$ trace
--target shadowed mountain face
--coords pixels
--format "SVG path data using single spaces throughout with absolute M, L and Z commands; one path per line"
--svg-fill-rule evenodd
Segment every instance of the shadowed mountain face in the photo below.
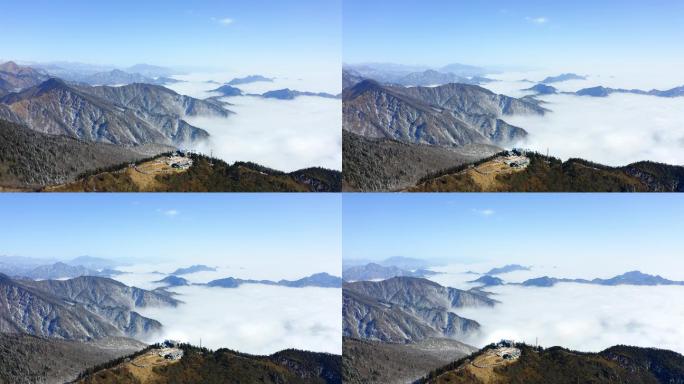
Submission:
M 343 332 L 344 336 L 370 340 L 405 343 L 418 341 L 431 337 L 460 338 L 477 331 L 479 324 L 472 320 L 462 318 L 452 311 L 455 307 L 492 306 L 497 302 L 478 291 L 465 291 L 444 287 L 425 279 L 406 277 L 398 277 L 378 282 L 365 282 L 345 283 L 343 287 Z
M 513 383 L 539 384 L 554 383 L 562 384 L 589 383 L 601 384 L 606 383 L 663 384 L 684 383 L 684 356 L 671 351 L 625 346 L 615 346 L 598 353 L 586 353 L 573 351 L 558 347 L 540 349 L 518 344 L 521 354 L 518 360 L 480 368 L 473 362 L 488 352 L 489 347 L 466 358 L 452 363 L 431 372 L 424 378 L 416 382 L 422 384 L 468 384 Z
M 492 155 L 501 151 L 499 147 L 483 144 L 470 144 L 455 148 L 440 147 L 421 144 L 410 144 L 391 139 L 376 139 L 364 137 L 344 130 L 343 135 L 343 173 L 345 190 L 356 191 L 391 191 L 415 185 L 421 178 L 432 172 L 474 162 Z
M 88 368 L 134 352 L 145 347 L 144 344 L 131 339 L 119 338 L 108 338 L 93 342 L 69 341 L 43 338 L 22 334 L 6 334 L 0 333 L 0 383 L 25 384 L 61 384 L 75 379 L 79 373 Z
M 80 174 L 88 170 L 133 162 L 160 152 L 170 151 L 173 147 L 161 146 L 148 146 L 132 148 L 126 148 L 109 144 L 88 142 L 65 136 L 50 135 L 32 130 L 25 126 L 4 121 L 0 117 L 0 185 L 20 187 L 35 187 L 72 181 Z M 4 106 L 0 104 L 0 114 Z
M 344 337 L 343 342 L 343 377 L 344 383 L 353 384 L 362 384 L 375 383 L 379 384 L 394 383 L 411 383 L 422 376 L 427 372 L 468 355 L 477 350 L 477 349 L 457 341 L 448 339 L 429 339 L 416 343 L 409 344 L 395 343 L 387 343 L 355 339 Z
M 160 329 L 162 325 L 155 320 L 143 317 L 132 309 L 148 306 L 175 306 L 179 302 L 163 293 L 152 292 L 126 286 L 111 279 L 96 277 L 83 277 L 61 281 L 48 280 L 38 281 L 13 280 L 4 275 L 0 275 L 0 328 L 1 332 L 17 332 L 38 336 L 72 340 L 89 340 L 112 336 L 140 337 Z
M 510 125 L 501 119 L 504 115 L 521 114 L 544 114 L 545 110 L 537 105 L 523 100 L 495 94 L 479 86 L 462 84 L 450 84 L 434 87 L 417 87 L 409 88 L 385 86 L 371 80 L 365 80 L 343 91 L 343 129 L 366 137 L 381 138 L 389 138 L 412 144 L 426 144 L 442 146 L 461 146 L 467 144 L 508 144 L 524 138 L 527 134 L 523 129 Z
M 39 132 L 69 136 L 88 141 L 125 145 L 159 144 L 168 145 L 177 145 L 207 138 L 208 134 L 202 129 L 189 125 L 182 117 L 202 114 L 225 117 L 231 113 L 217 104 L 180 95 L 164 87 L 146 84 L 135 84 L 119 87 L 103 87 L 71 86 L 58 79 L 53 78 L 33 87 L 0 98 L 0 103 L 4 104 L 29 127 Z

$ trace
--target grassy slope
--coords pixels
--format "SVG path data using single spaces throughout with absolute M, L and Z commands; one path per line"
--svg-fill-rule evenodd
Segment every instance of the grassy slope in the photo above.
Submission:
M 253 383 L 276 384 L 284 383 L 303 384 L 337 384 L 342 382 L 340 371 L 341 356 L 292 350 L 282 351 L 270 356 L 255 356 L 224 349 L 211 351 L 185 345 L 183 348 L 185 355 L 179 362 L 153 368 L 154 376 L 148 384 L 166 384 L 199 383 L 213 384 L 224 383 Z M 134 383 L 138 382 L 126 367 L 118 364 L 91 372 L 78 383 L 87 384 Z
M 624 167 L 609 167 L 579 159 L 570 159 L 566 162 L 536 154 L 529 154 L 531 164 L 523 171 L 497 176 L 496 180 L 498 187 L 494 189 L 483 188 L 465 171 L 436 175 L 409 189 L 415 192 L 455 191 L 470 192 L 493 191 L 530 192 L 613 192 L 684 191 L 684 167 L 648 162 L 635 163 Z
M 581 353 L 558 347 L 538 350 L 529 346 L 522 346 L 522 354 L 518 361 L 508 365 L 493 368 L 489 383 L 540 384 L 546 383 L 573 384 L 578 382 L 599 384 L 606 383 L 656 384 L 675 383 L 684 383 L 684 356 L 669 351 L 621 346 L 613 347 L 600 353 Z M 485 382 L 474 375 L 469 368 L 470 357 L 457 361 L 432 372 L 418 382 L 434 384 L 485 384 Z
M 56 190 L 73 192 L 86 191 L 133 192 L 141 191 L 156 192 L 295 192 L 322 191 L 339 191 L 340 177 L 340 172 L 317 168 L 312 168 L 289 173 L 285 173 L 277 171 L 251 163 L 243 163 L 237 162 L 231 165 L 219 160 L 193 154 L 194 164 L 185 172 L 161 175 L 156 176 L 155 188 L 145 190 L 140 188 L 127 172 L 117 169 L 85 176 L 76 182 L 62 186 Z

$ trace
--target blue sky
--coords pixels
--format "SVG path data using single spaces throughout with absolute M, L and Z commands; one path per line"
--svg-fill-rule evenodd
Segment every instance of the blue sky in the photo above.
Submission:
M 0 23 L 3 32 L 0 36 L 0 58 L 33 61 L 49 61 L 62 60 L 126 66 L 142 62 L 160 65 L 185 65 L 202 67 L 246 65 L 259 62 L 271 62 L 275 65 L 294 65 L 298 63 L 339 61 L 341 46 L 341 0 L 299 0 L 295 1 L 261 0 L 134 1 L 130 0 L 110 1 L 66 0 L 59 1 L 40 0 L 36 1 L 1 1 Z
M 344 30 L 343 35 L 344 61 L 348 63 L 367 62 L 390 62 L 412 64 L 442 65 L 453 62 L 483 65 L 525 66 L 539 68 L 589 62 L 617 64 L 674 61 L 681 63 L 684 58 L 684 50 L 679 48 L 684 37 L 684 2 L 672 0 L 639 1 L 635 0 L 521 1 L 401 0 L 345 0 L 343 11 Z
M 109 258 L 135 258 L 141 261 L 160 260 L 185 260 L 190 264 L 196 260 L 258 257 L 283 263 L 295 257 L 326 266 L 339 264 L 340 254 L 341 218 L 340 196 L 335 194 L 267 194 L 67 194 L 53 195 L 9 194 L 0 199 L 2 222 L 0 226 L 0 255 L 4 255 L 67 259 L 82 255 L 88 255 Z
M 684 224 L 684 196 L 671 194 L 481 194 L 344 194 L 343 199 L 343 257 L 349 259 L 381 259 L 392 256 L 445 259 L 457 262 L 497 261 L 501 263 L 516 261 L 523 263 L 530 260 L 561 260 L 568 258 L 588 261 L 588 268 L 596 258 L 618 262 L 625 258 L 648 264 L 660 257 L 670 260 L 678 260 L 681 269 L 681 235 Z

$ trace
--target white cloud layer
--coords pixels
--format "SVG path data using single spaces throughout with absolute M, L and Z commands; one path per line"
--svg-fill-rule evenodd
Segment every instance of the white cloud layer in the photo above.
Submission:
M 184 303 L 175 308 L 144 308 L 139 311 L 142 315 L 161 321 L 163 328 L 161 334 L 152 335 L 146 342 L 155 342 L 165 339 L 175 339 L 197 344 L 202 338 L 202 345 L 214 349 L 224 347 L 255 354 L 269 354 L 287 348 L 293 348 L 341 354 L 341 290 L 332 288 L 292 288 L 251 284 L 246 284 L 236 288 L 211 288 L 203 286 L 174 287 L 168 289 L 179 294 L 175 297 Z M 181 275 L 191 283 L 206 283 L 212 280 L 229 277 L 260 280 L 298 279 L 321 271 L 340 276 L 339 258 L 335 256 L 325 257 L 318 255 L 314 261 L 306 258 L 276 262 L 262 258 L 246 256 L 218 259 L 189 258 L 186 263 L 163 261 L 147 264 L 136 264 L 117 268 L 128 273 L 113 277 L 127 285 L 152 290 L 163 285 L 153 282 L 161 279 L 178 268 L 198 264 L 205 264 L 218 270 Z
M 643 287 L 629 286 L 608 287 L 567 283 L 548 288 L 506 286 L 489 289 L 497 294 L 495 298 L 502 302 L 491 309 L 468 309 L 458 311 L 459 315 L 476 320 L 482 324 L 481 334 L 467 341 L 480 346 L 505 338 L 523 341 L 533 344 L 538 337 L 540 345 L 548 347 L 558 345 L 582 351 L 599 351 L 614 345 L 622 344 L 670 349 L 684 354 L 684 302 L 680 299 L 684 291 L 684 287 L 676 286 Z
M 304 96 L 289 100 L 266 99 L 252 96 L 223 98 L 233 105 L 226 107 L 237 113 L 226 118 L 190 117 L 186 121 L 208 131 L 212 137 L 208 142 L 197 146 L 197 150 L 213 155 L 231 163 L 235 161 L 250 161 L 283 171 L 292 171 L 303 168 L 317 166 L 341 170 L 341 100 Z M 270 90 L 288 88 L 302 91 L 338 93 L 340 87 L 339 72 L 334 79 L 326 73 L 313 73 L 308 77 L 285 75 L 280 76 L 263 73 L 266 77 L 275 76 L 274 82 L 259 82 L 237 86 L 244 92 L 250 94 L 260 94 Z M 256 72 L 238 72 L 234 73 L 198 74 L 178 77 L 188 81 L 168 86 L 180 93 L 199 98 L 217 96 L 210 91 L 220 85 L 206 82 L 211 80 L 221 83 Z
M 185 302 L 176 308 L 145 308 L 140 314 L 159 320 L 163 325 L 163 333 L 149 342 L 160 339 L 175 339 L 197 344 L 202 338 L 202 345 L 213 349 L 224 347 L 255 354 L 270 354 L 286 348 L 292 348 L 341 354 L 341 290 L 329 288 L 290 288 L 250 284 L 234 288 L 180 287 L 173 290 L 180 294 L 176 297 Z
M 670 349 L 684 354 L 684 302 L 680 299 L 684 292 L 684 286 L 618 286 L 614 287 L 568 283 L 562 283 L 550 288 L 511 286 L 490 287 L 485 290 L 495 294 L 491 297 L 501 302 L 492 308 L 467 308 L 454 311 L 461 316 L 478 321 L 481 325 L 481 332 L 464 341 L 480 347 L 503 338 L 518 340 L 533 344 L 538 337 L 540 345 L 548 347 L 557 345 L 583 351 L 599 351 L 617 344 L 623 344 Z M 452 264 L 434 269 L 444 272 L 429 278 L 440 284 L 461 289 L 469 289 L 476 285 L 466 282 L 479 277 L 465 271 L 485 272 L 494 267 L 515 263 L 531 267 L 531 271 L 518 271 L 497 275 L 505 281 L 518 283 L 531 278 L 546 276 L 565 278 L 608 278 L 632 270 L 640 270 L 645 273 L 658 274 L 673 280 L 684 280 L 684 275 L 679 258 L 656 255 L 645 267 L 642 259 L 625 259 L 605 256 L 601 258 L 579 255 L 575 258 L 523 258 L 464 264 Z
M 571 157 L 578 157 L 605 164 L 617 166 L 643 160 L 650 160 L 680 165 L 684 163 L 684 97 L 670 98 L 628 94 L 614 94 L 604 98 L 584 97 L 563 94 L 538 97 L 551 112 L 543 116 L 508 116 L 504 119 L 511 124 L 524 128 L 530 133 L 527 140 L 517 145 L 546 153 L 547 147 L 550 154 L 565 160 Z M 550 84 L 563 92 L 573 92 L 583 88 L 601 85 L 614 88 L 667 89 L 684 84 L 684 79 L 677 76 L 636 76 L 630 71 L 614 75 L 591 75 L 585 80 L 574 80 Z M 512 73 L 493 76 L 503 81 L 490 83 L 485 86 L 495 92 L 519 98 L 531 93 L 522 90 L 535 84 L 519 81 L 525 78 L 534 81 L 539 81 L 549 75 L 557 75 L 562 72 L 539 71 L 527 73 Z
M 525 128 L 531 134 L 522 146 L 543 152 L 549 147 L 550 154 L 561 158 L 578 157 L 610 165 L 622 165 L 641 160 L 649 160 L 663 162 L 670 164 L 684 164 L 684 98 L 662 98 L 651 96 L 624 94 L 614 94 L 604 98 L 582 97 L 571 95 L 556 95 L 544 97 L 546 105 L 552 112 L 543 117 L 515 116 L 507 118 L 508 123 Z

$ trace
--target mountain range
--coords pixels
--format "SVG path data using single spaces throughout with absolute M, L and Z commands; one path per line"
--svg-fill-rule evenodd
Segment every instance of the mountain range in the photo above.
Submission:
M 684 281 L 677 281 L 669 280 L 658 275 L 645 274 L 639 271 L 631 271 L 606 279 L 596 278 L 591 280 L 583 279 L 556 278 L 545 276 L 526 280 L 520 284 L 524 286 L 547 287 L 551 287 L 558 283 L 563 282 L 600 285 L 608 286 L 627 285 L 647 286 L 668 285 L 684 285 Z
M 523 266 L 518 264 L 510 264 L 500 267 L 495 267 L 484 273 L 486 275 L 492 275 L 503 274 L 516 271 L 527 271 L 531 270 L 531 267 L 527 266 Z
M 588 88 L 584 88 L 574 92 L 560 92 L 557 88 L 541 83 L 522 90 L 532 92 L 536 95 L 567 94 L 581 96 L 602 97 L 606 97 L 612 94 L 619 93 L 623 93 L 654 96 L 659 97 L 668 97 L 668 98 L 684 96 L 684 86 L 675 87 L 667 90 L 661 90 L 653 89 L 648 91 L 637 89 L 609 88 L 610 87 L 597 86 Z
M 261 96 L 265 98 L 271 98 L 283 100 L 291 100 L 297 97 L 302 96 L 313 96 L 325 98 L 330 98 L 335 99 L 340 97 L 329 93 L 321 92 L 313 92 L 292 90 L 288 88 L 284 89 L 274 90 L 263 93 Z
M 181 275 L 194 273 L 199 272 L 210 272 L 218 270 L 214 267 L 210 267 L 205 265 L 200 264 L 196 264 L 188 267 L 184 267 L 178 268 L 174 271 L 169 274 L 174 275 Z
M 217 104 L 180 95 L 164 87 L 146 84 L 134 84 L 118 87 L 107 87 L 71 86 L 55 77 L 40 84 L 17 93 L 11 93 L 0 98 L 0 103 L 4 104 L 30 128 L 39 132 L 55 135 L 63 135 L 88 141 L 133 146 L 147 144 L 178 145 L 208 138 L 208 132 L 189 124 L 184 120 L 184 116 L 195 116 L 201 114 L 224 117 L 232 113 Z
M 391 265 L 386 266 L 375 263 L 368 263 L 370 264 L 349 267 L 343 270 L 342 278 L 346 281 L 354 281 L 384 279 L 401 276 L 414 277 L 425 277 L 437 274 L 437 272 L 424 269 L 408 270 Z
M 236 85 L 247 84 L 257 82 L 273 82 L 274 78 L 268 78 L 261 75 L 250 75 L 245 77 L 239 78 L 235 78 L 226 83 L 228 85 Z
M 36 85 L 48 79 L 49 77 L 46 72 L 29 67 L 17 65 L 16 63 L 10 61 L 0 64 L 0 97 L 4 94 L 9 93 Z
M 56 262 L 58 263 L 43 265 L 39 266 L 20 275 L 23 278 L 38 280 L 39 279 L 56 279 L 73 278 L 83 276 L 91 276 L 110 277 L 114 275 L 121 274 L 122 272 L 110 269 L 96 270 L 85 267 L 81 265 L 72 265 L 62 262 Z
M 135 309 L 150 306 L 177 306 L 179 301 L 162 292 L 153 292 L 129 286 L 107 278 L 87 276 L 66 280 L 49 280 L 33 281 L 12 279 L 5 275 L 0 276 L 0 332 L 19 333 L 68 340 L 78 340 L 82 341 L 121 336 L 140 338 L 160 330 L 162 325 L 158 321 L 140 315 Z
M 493 71 L 480 67 L 455 63 L 439 67 L 432 67 L 416 65 L 405 65 L 386 63 L 366 63 L 366 64 L 343 65 L 343 88 L 356 84 L 358 79 L 371 79 L 381 83 L 408 86 L 416 86 L 439 85 L 449 83 L 462 83 L 475 84 L 492 81 L 482 76 Z
M 36 280 L 73 278 L 83 276 L 92 276 L 109 277 L 124 273 L 112 268 L 118 264 L 105 259 L 83 256 L 65 262 L 59 261 L 16 257 L 14 258 L 3 256 L 0 259 L 0 273 L 13 277 Z
M 560 82 L 571 80 L 585 80 L 587 76 L 578 75 L 574 73 L 565 73 L 555 76 L 549 76 L 542 80 L 540 83 L 545 84 Z
M 0 179 L 0 191 L 67 191 L 71 192 L 94 191 L 222 191 L 287 191 L 310 192 L 337 191 L 341 190 L 341 173 L 316 166 L 287 173 L 274 170 L 254 163 L 238 161 L 231 165 L 220 160 L 198 155 L 190 167 L 170 170 L 156 166 L 165 160 L 161 158 L 178 149 L 206 144 L 210 137 L 207 131 L 188 123 L 188 117 L 227 117 L 235 113 L 226 108 L 230 105 L 214 97 L 202 100 L 179 94 L 160 85 L 177 81 L 167 77 L 177 73 L 171 69 L 143 64 L 125 69 L 70 63 L 35 64 L 24 66 L 10 62 L 0 65 Z M 287 90 L 280 90 L 264 95 L 268 97 L 291 98 L 299 95 L 336 96 Z M 244 84 L 256 81 L 273 81 L 262 76 L 256 75 L 232 80 L 230 84 Z M 155 172 L 139 171 L 141 163 L 153 168 Z M 125 84 L 117 87 L 91 84 Z
M 502 95 L 498 95 L 482 87 L 464 84 L 448 84 L 435 87 L 419 87 L 407 88 L 382 85 L 374 80 L 365 80 L 343 91 L 343 130 L 371 138 L 389 138 L 412 144 L 426 144 L 449 147 L 467 144 L 486 144 L 505 145 L 524 138 L 527 134 L 526 130 L 511 125 L 502 120 L 503 115 L 530 114 L 542 115 L 547 111 L 535 103 Z
M 112 71 L 100 72 L 79 76 L 72 76 L 69 80 L 76 83 L 81 83 L 89 85 L 106 85 L 115 86 L 126 85 L 136 83 L 141 83 L 161 85 L 172 84 L 177 83 L 182 81 L 167 77 L 158 77 L 154 78 L 143 75 L 139 73 L 133 73 L 124 71 L 117 69 L 110 70 Z
M 480 291 L 466 291 L 442 286 L 426 279 L 410 277 L 397 277 L 377 282 L 363 281 L 343 284 L 343 334 L 347 337 L 369 340 L 404 343 L 415 342 L 434 337 L 443 337 L 455 339 L 471 335 L 479 329 L 479 324 L 475 321 L 458 316 L 453 310 L 457 308 L 470 307 L 493 306 L 497 302 Z
M 660 90 L 654 89 L 647 91 L 636 89 L 609 88 L 601 86 L 595 86 L 597 87 L 586 88 L 576 91 L 575 94 L 579 96 L 606 97 L 615 93 L 624 93 L 662 97 L 679 97 L 684 96 L 684 85 L 666 90 Z
M 293 90 L 288 88 L 268 91 L 261 94 L 246 94 L 240 89 L 227 84 L 226 84 L 210 91 L 212 92 L 216 92 L 226 97 L 239 96 L 247 95 L 248 96 L 257 96 L 269 99 L 292 100 L 300 96 L 313 96 L 325 98 L 331 98 L 335 99 L 341 96 L 323 92 L 313 92 Z
M 318 273 L 296 280 L 281 280 L 277 281 L 265 280 L 260 280 L 242 279 L 230 277 L 210 281 L 206 285 L 210 287 L 232 288 L 236 288 L 243 284 L 255 284 L 272 285 L 297 288 L 306 287 L 341 288 L 343 280 L 339 277 L 333 276 L 327 273 Z
M 344 258 L 342 261 L 342 266 L 343 270 L 350 268 L 350 267 L 361 266 L 372 263 L 378 264 L 385 267 L 395 267 L 407 270 L 426 269 L 430 267 L 445 264 L 440 260 L 400 256 L 392 256 L 383 259 L 374 261 L 366 259 L 362 259 Z

